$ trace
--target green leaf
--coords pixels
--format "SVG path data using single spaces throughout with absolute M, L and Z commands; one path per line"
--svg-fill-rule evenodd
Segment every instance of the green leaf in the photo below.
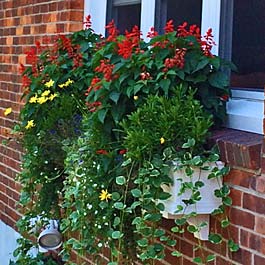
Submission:
M 216 244 L 218 244 L 222 242 L 222 236 L 218 234 L 210 234 L 208 239 L 209 239 L 210 242 Z
M 164 235 L 165 234 L 165 230 L 161 229 L 156 229 L 154 233 L 154 237 L 160 237 Z
M 116 202 L 115 204 L 114 202 L 114 207 L 119 210 L 121 210 L 125 209 L 126 206 L 121 202 Z
M 114 239 L 118 239 L 122 237 L 124 235 L 119 231 L 115 231 L 111 233 L 113 234 L 110 236 Z
M 168 95 L 169 87 L 171 83 L 170 79 L 161 79 L 159 83 L 160 86 L 164 92 L 166 96 Z
M 221 88 L 221 89 L 227 86 L 228 86 L 229 82 L 228 78 L 226 74 L 222 72 L 215 72 L 210 75 L 208 79 L 211 86 L 219 88 Z
M 166 200 L 172 196 L 170 193 L 164 192 L 160 192 L 158 198 L 158 199 L 162 200 Z
M 101 109 L 97 112 L 99 121 L 102 123 L 104 123 L 105 118 L 108 111 L 109 110 L 104 108 L 102 109 Z
M 216 256 L 214 255 L 208 255 L 206 259 L 206 262 L 210 262 L 215 260 Z
M 227 219 L 225 219 L 221 221 L 221 227 L 224 228 L 228 227 L 230 223 L 231 222 Z
M 124 185 L 126 182 L 126 180 L 124 176 L 120 176 L 116 177 L 116 183 L 119 185 Z
M 140 205 L 141 205 L 141 202 L 140 201 L 137 201 L 133 202 L 133 204 L 129 207 L 132 209 L 134 209 Z
M 136 188 L 137 189 L 132 189 L 131 192 L 133 196 L 134 197 L 138 198 L 142 196 L 142 194 L 141 190 L 140 190 Z
M 191 233 L 193 233 L 198 232 L 198 228 L 197 227 L 193 225 L 189 225 L 187 228 L 187 230 Z
M 167 239 L 167 244 L 168 246 L 172 246 L 172 247 L 176 245 L 176 240 L 169 239 L 168 241 Z
M 139 240 L 137 240 L 137 242 L 138 246 L 143 247 L 144 247 L 148 246 L 149 242 L 148 239 L 144 238 L 143 238 Z
M 203 263 L 202 258 L 198 257 L 195 257 L 193 260 L 194 263 L 202 264 Z
M 229 249 L 231 252 L 235 252 L 239 250 L 239 245 L 235 243 L 232 239 L 229 239 L 228 241 L 228 245 Z
M 113 223 L 114 228 L 115 227 L 120 224 L 120 218 L 119 217 L 115 217 Z
M 183 217 L 183 218 L 176 219 L 175 222 L 177 225 L 182 225 L 186 224 L 187 220 L 187 219 Z
M 120 199 L 120 194 L 117 192 L 113 192 L 112 195 L 112 200 L 116 201 Z
M 224 205 L 229 206 L 233 205 L 232 204 L 232 199 L 229 197 L 224 197 L 222 200 Z
M 152 214 L 147 214 L 144 216 L 144 220 L 153 221 L 151 222 L 156 222 L 161 220 L 161 214 L 160 213 L 154 214 L 156 213 Z
M 117 104 L 118 101 L 120 97 L 120 93 L 115 91 L 112 91 L 109 96 L 110 99 Z
M 122 167 L 125 167 L 129 165 L 129 163 L 130 165 L 132 161 L 130 157 L 129 159 L 125 160 L 122 164 Z
M 172 254 L 170 255 L 177 257 L 181 257 L 182 255 L 182 253 L 178 251 L 174 251 L 170 253 Z

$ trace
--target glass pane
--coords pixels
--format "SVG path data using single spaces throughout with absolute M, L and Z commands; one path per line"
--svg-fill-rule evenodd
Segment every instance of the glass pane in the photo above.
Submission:
M 265 84 L 265 8 L 265 0 L 234 0 L 233 28 L 232 43 L 232 61 L 238 68 L 238 73 L 231 73 L 231 84 L 233 87 L 248 88 L 263 88 Z
M 166 14 L 167 21 L 171 19 L 174 21 L 174 25 L 177 26 L 181 24 L 186 21 L 189 25 L 195 24 L 200 27 L 201 23 L 202 4 L 202 0 L 184 0 L 186 1 L 180 0 L 168 0 L 167 3 L 167 16 Z
M 113 7 L 113 18 L 118 29 L 121 34 L 122 34 L 126 31 L 124 30 L 128 30 L 130 31 L 134 25 L 137 25 L 140 29 L 140 22 L 141 8 L 141 4 L 134 4 L 132 5 L 125 5 Z

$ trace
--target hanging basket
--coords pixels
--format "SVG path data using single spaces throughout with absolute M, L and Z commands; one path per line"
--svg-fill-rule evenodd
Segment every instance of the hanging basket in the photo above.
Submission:
M 165 208 L 163 212 L 163 217 L 170 219 L 180 218 L 179 215 L 183 214 L 184 209 L 186 214 L 194 212 L 198 214 L 209 214 L 211 213 L 222 204 L 222 199 L 215 196 L 214 191 L 221 188 L 222 184 L 222 178 L 214 178 L 208 179 L 208 177 L 214 167 L 222 168 L 224 166 L 222 162 L 218 161 L 206 165 L 209 166 L 209 170 L 204 170 L 199 167 L 193 168 L 194 172 L 192 177 L 187 176 L 184 169 L 172 171 L 173 185 L 161 185 L 164 191 L 171 194 L 171 197 L 163 202 Z M 200 188 L 201 198 L 196 204 L 186 205 L 183 201 L 190 199 L 191 195 L 191 191 L 187 190 L 182 194 L 180 194 L 181 182 L 190 182 L 194 183 L 198 181 L 204 182 L 204 186 Z M 183 207 L 183 211 L 177 212 L 178 206 L 179 205 Z

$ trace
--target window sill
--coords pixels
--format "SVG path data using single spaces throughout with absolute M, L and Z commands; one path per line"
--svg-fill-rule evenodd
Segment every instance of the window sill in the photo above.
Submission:
M 217 131 L 214 131 L 209 143 L 213 144 L 216 143 L 219 148 L 222 161 L 228 164 L 233 167 L 239 167 L 252 170 L 259 170 L 262 166 L 262 151 L 263 135 L 233 129 L 229 129 L 225 128 Z

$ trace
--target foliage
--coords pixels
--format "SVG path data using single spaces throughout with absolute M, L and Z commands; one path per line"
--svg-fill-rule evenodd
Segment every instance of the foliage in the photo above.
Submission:
M 221 122 L 224 118 L 226 98 L 229 93 L 227 78 L 222 71 L 223 63 L 220 58 L 211 54 L 213 42 L 211 30 L 202 38 L 196 26 L 187 27 L 185 23 L 175 31 L 171 20 L 167 23 L 164 35 L 158 36 L 154 30 L 149 33 L 150 41 L 146 42 L 140 39 L 141 34 L 137 27 L 119 36 L 112 21 L 107 27 L 109 34 L 107 38 L 102 38 L 94 33 L 88 20 L 85 24 L 89 27 L 68 37 L 59 35 L 52 46 L 42 48 L 38 42 L 36 48 L 29 51 L 27 57 L 31 66 L 23 69 L 23 81 L 25 105 L 22 110 L 20 130 L 23 134 L 23 144 L 25 151 L 21 173 L 19 179 L 23 187 L 20 201 L 24 216 L 18 223 L 21 232 L 26 239 L 21 240 L 20 245 L 15 254 L 18 258 L 17 264 L 34 264 L 39 257 L 30 257 L 30 250 L 36 243 L 26 238 L 36 238 L 47 218 L 60 219 L 60 227 L 65 240 L 60 255 L 65 262 L 71 264 L 71 251 L 74 250 L 81 255 L 91 255 L 96 262 L 105 248 L 110 248 L 110 264 L 132 264 L 139 259 L 145 264 L 153 264 L 155 260 L 164 259 L 164 245 L 174 247 L 176 243 L 159 225 L 164 207 L 164 203 L 170 196 L 161 186 L 173 184 L 170 175 L 172 168 L 172 161 L 179 160 L 179 166 L 186 168 L 187 176 L 192 177 L 192 166 L 204 167 L 205 162 L 215 160 L 219 157 L 203 149 L 212 126 Z M 200 198 L 201 185 L 182 182 L 183 190 L 190 189 L 192 195 L 188 203 L 195 204 Z M 230 205 L 229 190 L 225 185 L 216 191 L 216 196 L 223 198 L 223 205 Z M 209 177 L 220 178 L 228 172 L 224 169 L 209 169 Z M 190 216 L 184 214 L 176 223 L 175 233 L 183 231 L 183 225 Z M 33 230 L 31 220 L 36 217 L 40 218 L 40 224 Z M 219 239 L 219 235 L 212 235 L 210 240 L 216 244 Z M 189 232 L 196 232 L 198 228 L 187 227 Z M 230 249 L 236 249 L 236 245 L 230 240 Z M 221 206 L 216 212 L 223 213 L 225 207 Z M 222 223 L 224 228 L 228 221 L 224 219 Z M 171 255 L 180 255 L 175 250 Z M 209 262 L 213 257 L 206 257 Z

